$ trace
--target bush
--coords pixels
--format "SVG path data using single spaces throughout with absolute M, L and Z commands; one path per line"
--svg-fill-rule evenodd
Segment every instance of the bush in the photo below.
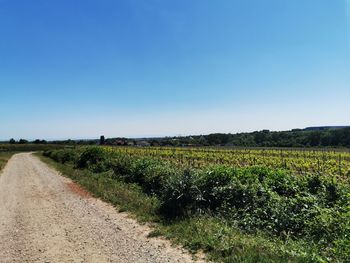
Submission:
M 51 155 L 53 151 L 51 150 L 47 150 L 43 152 L 43 156 L 47 157 L 51 157 Z
M 201 175 L 198 184 L 198 186 L 202 194 L 203 199 L 201 205 L 204 209 L 208 209 L 214 211 L 218 208 L 224 203 L 226 198 L 224 189 L 231 183 L 234 177 L 238 172 L 236 169 L 219 166 L 205 171 Z
M 116 156 L 113 160 L 111 166 L 114 172 L 115 176 L 123 178 L 126 182 L 132 182 L 133 172 L 132 166 L 133 164 L 132 160 L 129 156 L 125 155 L 116 155 Z
M 116 155 L 115 159 L 112 162 L 112 168 L 116 176 L 117 176 L 127 182 L 131 183 L 135 183 L 139 184 L 146 193 L 151 194 L 155 194 L 160 195 L 165 183 L 166 179 L 175 175 L 177 171 L 174 167 L 164 162 L 155 159 L 149 158 L 133 158 L 128 156 L 122 155 Z
M 178 170 L 177 170 L 172 166 L 166 163 L 162 163 L 158 162 L 154 162 L 150 165 L 144 169 L 144 177 L 143 188 L 146 193 L 152 194 L 161 195 L 164 189 L 166 181 L 169 178 L 175 177 L 178 173 Z
M 78 156 L 77 152 L 73 149 L 63 149 L 61 150 L 60 150 L 44 152 L 44 156 L 48 156 L 52 158 L 52 159 L 56 161 L 65 164 L 63 163 L 70 162 L 75 163 L 75 160 L 76 162 Z
M 77 160 L 76 164 L 78 168 L 85 168 L 90 169 L 95 172 L 103 172 L 109 170 L 111 167 L 111 157 L 103 148 L 97 147 L 89 147 L 83 150 L 83 151 Z
M 192 214 L 190 213 L 201 212 L 198 205 L 203 199 L 202 194 L 197 186 L 199 178 L 197 173 L 193 170 L 186 169 L 182 174 L 177 174 L 168 178 L 167 179 L 161 197 L 160 195 L 161 203 L 160 211 L 162 215 L 168 218 L 172 218 Z

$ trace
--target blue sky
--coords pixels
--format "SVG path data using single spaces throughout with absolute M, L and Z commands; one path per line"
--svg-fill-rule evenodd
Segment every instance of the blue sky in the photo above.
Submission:
M 103 134 L 109 137 L 120 136 L 130 137 L 199 134 L 215 132 L 236 132 L 266 129 L 280 130 L 317 125 L 333 125 L 350 124 L 350 0 L 344 0 L 158 0 L 32 0 L 0 0 L 0 139 L 17 138 L 93 138 Z

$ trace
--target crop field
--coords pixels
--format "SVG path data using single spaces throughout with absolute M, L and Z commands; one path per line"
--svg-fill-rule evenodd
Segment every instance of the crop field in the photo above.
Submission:
M 262 166 L 272 168 L 281 168 L 293 171 L 299 174 L 313 173 L 326 174 L 341 177 L 348 177 L 350 174 L 350 151 L 321 150 L 277 149 L 224 149 L 202 148 L 159 148 L 149 147 L 145 148 L 127 147 L 118 147 L 116 148 L 108 148 L 112 151 L 128 154 L 130 156 L 145 156 L 163 159 L 178 165 L 200 168 L 212 165 L 221 165 L 237 167 Z

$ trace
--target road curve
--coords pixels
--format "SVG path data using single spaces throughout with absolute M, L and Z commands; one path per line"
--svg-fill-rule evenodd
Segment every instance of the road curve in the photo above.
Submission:
M 67 178 L 61 176 L 54 170 L 29 153 L 21 153 L 13 156 L 9 161 L 0 176 L 0 262 L 116 262 L 120 263 L 133 262 L 179 262 L 183 263 L 192 262 L 192 257 L 182 249 L 171 247 L 168 241 L 156 238 L 146 238 L 150 228 L 138 224 L 124 213 L 118 213 L 112 206 L 90 196 Z

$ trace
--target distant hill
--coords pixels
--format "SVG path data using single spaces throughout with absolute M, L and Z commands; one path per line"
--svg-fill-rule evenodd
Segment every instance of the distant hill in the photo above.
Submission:
M 316 131 L 327 130 L 334 129 L 332 130 L 338 129 L 349 128 L 350 126 L 317 126 L 315 127 L 308 127 L 303 130 L 308 131 Z

